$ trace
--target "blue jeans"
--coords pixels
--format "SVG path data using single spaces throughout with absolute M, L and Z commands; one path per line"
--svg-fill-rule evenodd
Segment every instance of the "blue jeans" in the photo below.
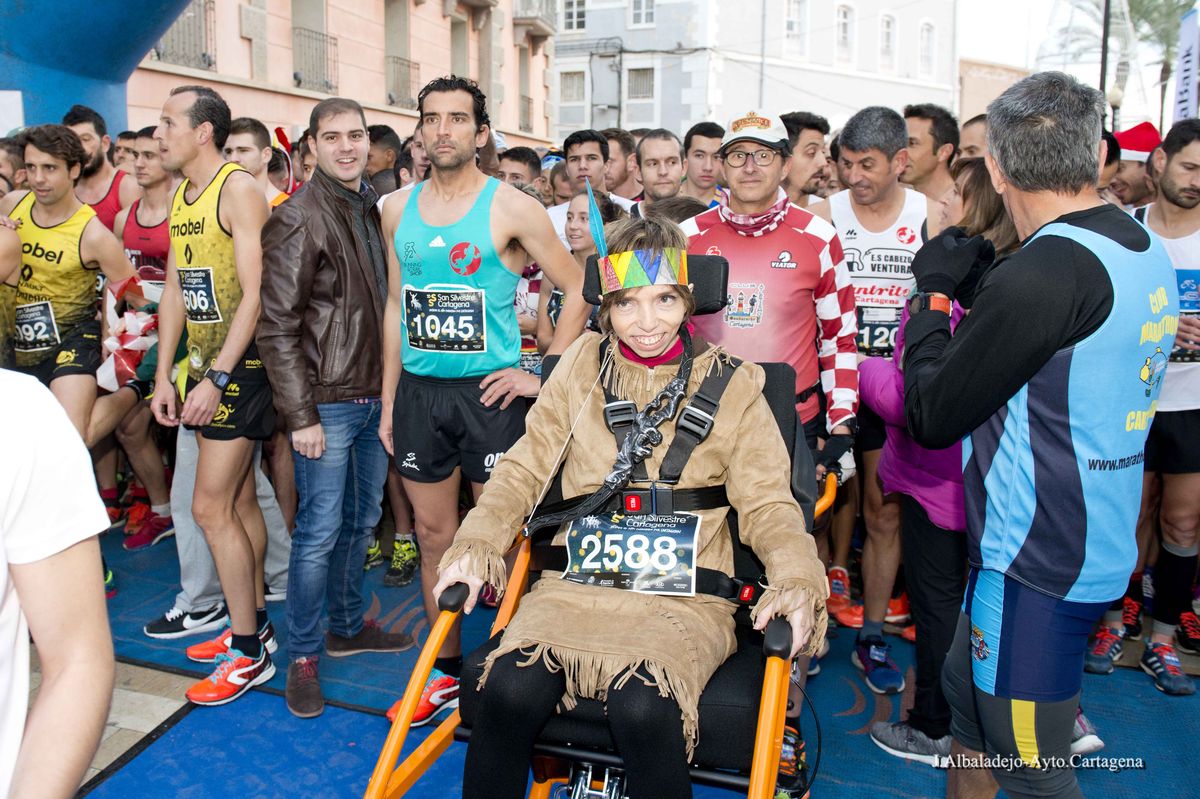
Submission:
M 377 400 L 357 402 L 352 401 L 317 405 L 327 444 L 321 457 L 314 460 L 293 452 L 299 504 L 291 546 L 289 587 L 286 605 L 291 659 L 316 655 L 324 650 L 320 620 L 324 603 L 328 602 L 329 632 L 342 637 L 354 637 L 362 628 L 364 563 L 372 532 L 381 517 L 381 506 L 388 466 L 387 455 L 378 436 L 382 404 Z

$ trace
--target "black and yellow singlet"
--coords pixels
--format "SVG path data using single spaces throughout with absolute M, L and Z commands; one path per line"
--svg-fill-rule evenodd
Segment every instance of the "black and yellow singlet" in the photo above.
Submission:
M 81 242 L 84 229 L 97 213 L 84 203 L 67 220 L 50 227 L 41 226 L 33 218 L 35 195 L 29 191 L 8 216 L 21 222 L 18 231 L 22 246 L 22 264 L 15 297 L 14 318 L 14 342 L 15 359 L 18 366 L 34 366 L 55 353 L 67 332 L 77 325 L 96 318 L 96 267 L 90 267 L 82 261 Z
M 187 315 L 188 353 L 189 374 L 198 381 L 220 351 L 243 295 L 236 267 L 232 234 L 221 226 L 218 214 L 221 191 L 228 177 L 242 167 L 226 162 L 195 200 L 189 203 L 184 197 L 190 183 L 186 178 L 177 189 L 173 198 L 169 220 L 170 239 Z

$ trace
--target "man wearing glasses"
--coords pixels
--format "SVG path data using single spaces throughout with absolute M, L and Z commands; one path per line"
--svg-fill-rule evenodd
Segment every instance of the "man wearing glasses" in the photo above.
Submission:
M 723 161 L 729 203 L 712 208 L 680 225 L 689 237 L 689 253 L 725 256 L 730 266 L 728 305 L 722 314 L 693 317 L 693 324 L 706 340 L 725 347 L 736 356 L 758 362 L 785 362 L 796 371 L 796 408 L 807 442 L 817 460 L 819 474 L 847 454 L 853 442 L 858 401 L 855 306 L 852 286 L 839 238 L 832 224 L 791 203 L 780 185 L 789 171 L 791 155 L 787 130 L 776 116 L 752 112 L 729 122 L 717 156 Z M 779 788 L 789 796 L 804 796 L 806 785 L 798 723 L 800 703 L 796 692 L 785 731 Z M 795 672 L 802 682 L 809 664 L 803 662 Z M 823 450 L 816 451 L 817 437 L 827 440 Z

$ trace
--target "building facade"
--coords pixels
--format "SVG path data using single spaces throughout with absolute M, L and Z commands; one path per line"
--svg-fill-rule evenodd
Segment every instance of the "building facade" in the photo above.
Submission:
M 493 127 L 505 134 L 509 144 L 544 144 L 551 135 L 547 98 L 550 43 L 558 27 L 554 0 L 190 0 L 182 14 L 135 70 L 128 83 L 128 118 L 131 129 L 156 123 L 163 101 L 172 87 L 185 83 L 209 84 L 226 98 L 234 114 L 258 117 L 271 129 L 281 125 L 294 140 L 304 129 L 314 103 L 333 94 L 352 98 L 364 105 L 369 123 L 389 124 L 403 136 L 412 132 L 416 122 L 416 98 L 421 86 L 436 77 L 452 73 L 475 78 L 488 96 Z
M 960 92 L 959 117 L 964 121 L 985 112 L 988 104 L 1015 83 L 1029 75 L 1029 70 L 1012 66 L 964 58 L 959 60 Z
M 956 0 L 646 0 L 557 0 L 558 21 L 551 95 L 557 111 L 553 129 L 558 140 L 582 127 L 665 127 L 682 132 L 699 120 L 723 121 L 755 108 L 777 113 L 803 109 L 825 115 L 836 128 L 862 106 L 883 105 L 899 109 L 909 103 L 934 102 L 953 109 L 957 106 Z

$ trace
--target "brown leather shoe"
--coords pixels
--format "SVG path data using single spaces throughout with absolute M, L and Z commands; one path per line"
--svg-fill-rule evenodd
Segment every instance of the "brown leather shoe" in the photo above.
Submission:
M 293 715 L 302 718 L 310 718 L 320 715 L 324 708 L 324 701 L 319 681 L 317 656 L 297 658 L 289 664 L 287 675 L 285 694 L 288 708 Z
M 330 657 L 342 657 L 367 652 L 400 652 L 410 648 L 415 644 L 412 636 L 406 633 L 387 633 L 373 620 L 365 620 L 362 629 L 353 638 L 346 638 L 330 633 L 326 633 L 326 651 Z

